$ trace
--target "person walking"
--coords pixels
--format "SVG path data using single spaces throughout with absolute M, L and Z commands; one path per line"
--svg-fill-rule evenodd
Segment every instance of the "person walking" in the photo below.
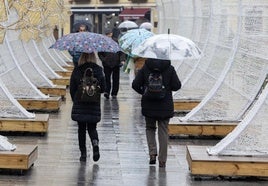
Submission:
M 120 78 L 120 67 L 124 64 L 125 60 L 125 54 L 122 52 L 120 51 L 116 53 L 106 52 L 100 52 L 99 51 L 98 56 L 102 63 L 104 70 L 105 77 L 106 83 L 106 89 L 104 93 L 104 97 L 107 99 L 109 99 L 110 95 L 114 98 L 116 98 L 119 90 Z M 112 32 L 111 30 L 107 30 L 105 33 L 107 37 L 112 37 Z
M 146 128 L 146 135 L 150 158 L 149 164 L 156 164 L 156 158 L 158 154 L 159 167 L 165 167 L 167 159 L 168 135 L 168 126 L 170 118 L 172 118 L 174 114 L 174 105 L 173 100 L 172 91 L 178 91 L 181 87 L 181 83 L 174 68 L 171 64 L 171 60 L 150 59 L 150 58 L 145 61 L 144 66 L 138 71 L 132 83 L 132 88 L 138 93 L 142 95 L 141 101 L 142 115 L 145 116 Z M 151 73 L 154 69 L 158 69 L 161 73 L 163 86 L 165 87 L 165 93 L 163 98 L 155 100 L 144 95 L 145 89 L 148 85 L 148 79 Z M 158 132 L 159 154 L 157 150 L 156 135 L 156 130 L 158 125 Z
M 69 51 L 69 53 L 72 57 L 72 59 L 74 67 L 77 67 L 78 65 L 79 57 L 80 59 L 81 52 L 73 51 Z M 82 25 L 84 24 L 80 25 L 78 30 L 76 31 L 79 32 L 86 32 L 87 30 L 87 29 L 86 25 Z
M 93 149 L 93 160 L 98 161 L 100 157 L 99 150 L 99 141 L 97 129 L 97 124 L 101 119 L 101 113 L 100 102 L 88 103 L 83 103 L 76 101 L 75 96 L 78 90 L 78 86 L 82 83 L 81 80 L 87 68 L 92 68 L 94 77 L 98 80 L 100 87 L 100 92 L 103 93 L 105 89 L 105 79 L 102 67 L 96 64 L 96 58 L 95 53 L 82 53 L 78 62 L 78 67 L 73 70 L 70 81 L 70 93 L 73 103 L 71 116 L 73 121 L 77 121 L 78 125 L 78 138 L 80 153 L 81 151 L 80 161 L 86 161 L 87 157 L 86 138 L 86 131 L 87 131 L 91 140 L 92 145 Z

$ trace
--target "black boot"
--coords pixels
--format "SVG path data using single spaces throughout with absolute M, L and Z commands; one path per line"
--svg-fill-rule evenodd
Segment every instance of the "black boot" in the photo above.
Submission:
M 154 155 L 150 155 L 150 159 L 149 164 L 156 164 L 156 157 L 157 155 L 155 153 Z
M 92 140 L 93 152 L 93 159 L 95 162 L 99 160 L 100 157 L 99 150 L 98 140 Z
M 87 152 L 85 151 L 81 151 L 80 161 L 85 162 L 86 162 L 87 156 Z

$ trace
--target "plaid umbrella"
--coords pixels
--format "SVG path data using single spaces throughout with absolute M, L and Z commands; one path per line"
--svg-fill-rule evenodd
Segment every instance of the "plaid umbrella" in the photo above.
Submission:
M 154 34 L 151 32 L 145 29 L 133 29 L 128 31 L 120 38 L 119 39 L 119 46 L 121 47 L 122 51 L 129 55 L 133 56 L 131 53 L 133 49 L 140 45 L 140 44 L 148 38 L 153 36 Z
M 117 42 L 116 42 L 112 39 L 104 35 L 90 32 L 80 32 L 76 33 L 72 33 L 65 35 L 59 39 L 51 46 L 48 48 L 52 48 L 60 50 L 65 50 L 72 51 L 89 53 L 96 52 L 110 52 L 115 53 L 121 50 L 120 49 L 120 48 Z

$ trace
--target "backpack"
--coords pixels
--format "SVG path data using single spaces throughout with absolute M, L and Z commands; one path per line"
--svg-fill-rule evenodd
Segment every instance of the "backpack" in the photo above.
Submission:
M 85 103 L 96 102 L 100 102 L 101 89 L 98 82 L 97 78 L 94 77 L 92 68 L 87 68 L 84 73 L 77 91 L 75 97 L 75 101 Z
M 164 85 L 163 84 L 163 78 L 160 70 L 158 69 L 153 69 L 155 70 L 151 71 L 148 77 L 148 85 L 146 86 L 145 87 L 144 95 L 143 96 L 149 99 L 158 100 L 160 100 L 164 98 L 166 94 L 166 89 Z

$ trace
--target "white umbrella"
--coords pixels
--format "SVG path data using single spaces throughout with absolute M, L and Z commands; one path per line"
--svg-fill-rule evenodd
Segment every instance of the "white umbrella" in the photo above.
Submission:
M 147 30 L 151 30 L 153 27 L 153 25 L 152 24 L 148 22 L 145 22 L 141 24 L 139 28 L 143 28 Z
M 138 26 L 135 22 L 131 21 L 127 21 L 129 20 L 125 21 L 119 24 L 118 28 L 128 28 L 126 29 L 138 28 Z
M 201 57 L 201 51 L 195 43 L 189 39 L 178 35 L 170 34 L 159 34 L 151 37 L 147 39 L 131 52 L 133 53 L 131 54 L 145 58 L 151 58 L 169 60 L 195 59 Z

